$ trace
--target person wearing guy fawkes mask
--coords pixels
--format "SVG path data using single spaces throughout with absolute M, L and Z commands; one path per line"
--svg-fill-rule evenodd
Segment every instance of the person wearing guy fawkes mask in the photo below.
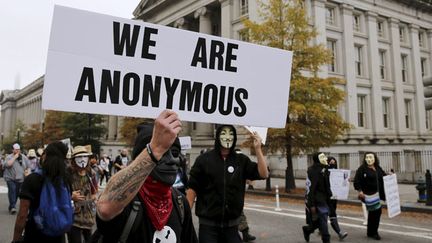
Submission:
M 74 203 L 74 222 L 72 227 L 68 234 L 68 243 L 82 243 L 87 242 L 90 238 L 95 221 L 95 202 L 98 189 L 98 185 L 95 174 L 90 165 L 89 158 L 91 154 L 84 146 L 77 146 L 73 148 L 71 165 L 68 170 L 72 188 L 72 199 Z M 83 237 L 84 241 L 81 241 Z
M 251 135 L 254 142 L 254 146 L 257 158 L 257 163 L 252 162 L 246 155 L 240 153 L 236 153 L 235 149 L 237 137 L 235 128 L 231 125 L 221 125 L 216 132 L 215 145 L 213 149 L 202 154 L 197 158 L 190 172 L 189 185 L 187 192 L 187 198 L 192 208 L 196 198 L 196 207 L 195 212 L 199 219 L 199 242 L 224 243 L 235 243 L 242 242 L 238 233 L 238 227 L 244 204 L 245 186 L 247 179 L 252 180 L 265 179 L 268 175 L 267 164 L 261 148 L 261 139 L 255 132 Z
M 375 152 L 366 152 L 364 155 L 363 164 L 357 169 L 354 180 L 354 187 L 358 192 L 358 197 L 362 202 L 366 204 L 367 209 L 368 213 L 367 230 L 367 236 L 376 240 L 381 240 L 381 237 L 378 233 L 379 224 L 382 211 L 381 206 L 380 200 L 386 201 L 384 187 L 384 183 L 383 178 L 386 174 L 379 164 L 379 160 Z
M 175 181 L 180 162 L 179 155 L 180 142 L 176 136 L 178 128 L 176 114 L 171 111 L 164 111 L 155 122 L 155 126 L 149 125 L 139 125 L 137 129 L 138 134 L 135 141 L 135 145 L 132 154 L 133 160 L 131 164 L 113 176 L 108 183 L 98 202 L 97 229 L 102 238 L 102 242 L 119 242 L 119 238 L 123 231 L 134 204 L 138 201 L 139 205 L 138 214 L 128 235 L 126 242 L 147 243 L 157 242 L 162 243 L 198 243 L 193 225 L 191 212 L 185 196 L 172 186 Z
M 329 212 L 329 204 L 332 193 L 330 187 L 329 175 L 327 158 L 325 154 L 321 152 L 317 152 L 312 155 L 313 163 L 307 170 L 306 189 L 305 201 L 306 209 L 306 219 L 307 225 L 302 227 L 304 238 L 308 243 L 309 241 L 310 235 L 318 228 L 321 234 L 322 242 L 325 243 L 330 242 L 330 236 L 327 223 Z

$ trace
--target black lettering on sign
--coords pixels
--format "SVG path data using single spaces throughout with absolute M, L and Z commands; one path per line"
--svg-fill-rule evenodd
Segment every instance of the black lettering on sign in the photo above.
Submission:
M 233 54 L 233 50 L 236 49 L 238 49 L 238 45 L 233 43 L 228 43 L 227 48 L 227 52 L 225 66 L 225 70 L 228 71 L 233 72 L 237 72 L 237 67 L 232 66 L 232 60 L 236 60 L 237 58 L 237 56 Z
M 196 82 L 193 83 L 192 88 L 191 85 L 191 81 L 183 80 L 181 86 L 181 92 L 179 108 L 181 110 L 185 110 L 186 103 L 187 105 L 187 111 L 191 111 L 193 106 L 193 111 L 198 112 L 200 111 L 201 97 L 202 87 L 202 83 Z
M 153 85 L 152 75 L 147 75 L 144 75 L 143 96 L 142 105 L 144 106 L 148 106 L 149 102 L 149 97 L 150 97 L 152 105 L 152 107 L 159 107 L 160 96 L 161 82 L 161 77 L 159 76 L 155 76 L 155 84 Z
M 173 79 L 172 84 L 170 78 L 166 77 L 163 79 L 165 80 L 165 84 L 167 96 L 167 101 L 166 108 L 168 109 L 172 109 L 173 103 L 173 98 L 178 85 L 180 80 L 178 79 Z
M 156 59 L 156 55 L 149 52 L 149 47 L 151 46 L 155 46 L 156 44 L 156 42 L 155 41 L 150 39 L 150 38 L 152 34 L 156 34 L 158 33 L 158 29 L 151 28 L 149 27 L 145 27 L 145 30 L 143 40 L 142 52 L 141 57 L 147 59 L 155 60 Z
M 216 70 L 224 71 L 237 72 L 237 67 L 233 66 L 233 61 L 238 59 L 235 53 L 234 55 L 234 50 L 238 50 L 238 45 L 233 43 L 227 43 L 226 54 L 225 51 L 225 44 L 221 41 L 215 40 L 211 40 L 210 45 L 210 51 L 209 56 L 207 55 L 206 40 L 205 38 L 199 37 L 196 45 L 193 57 L 192 56 L 191 66 L 197 67 L 199 64 L 201 68 L 218 69 Z M 223 57 L 225 53 L 225 58 Z
M 82 73 L 80 80 L 80 81 L 77 92 L 75 97 L 75 101 L 81 101 L 83 100 L 83 96 L 88 96 L 89 103 L 90 102 L 96 102 L 95 88 L 94 81 L 93 69 L 89 67 L 84 67 Z M 88 89 L 86 89 L 87 83 L 88 85 Z
M 212 40 L 211 42 L 210 59 L 209 68 L 211 69 L 215 69 L 216 58 L 218 60 L 217 63 L 217 69 L 219 70 L 223 70 L 223 59 L 224 47 L 224 43 L 220 41 Z
M 120 23 L 118 22 L 113 22 L 113 38 L 114 50 L 114 54 L 122 56 L 125 48 L 126 50 L 126 56 L 133 57 L 135 54 L 136 47 L 140 29 L 140 25 L 134 25 L 132 33 L 132 38 L 130 32 L 131 32 L 131 28 L 130 24 L 123 24 L 123 28 L 121 34 L 120 33 Z
M 228 115 L 231 113 L 233 106 L 234 87 L 228 87 L 228 95 L 226 95 L 226 88 L 225 86 L 221 86 L 220 88 L 219 105 L 219 110 L 220 114 L 224 115 Z M 225 105 L 225 101 L 226 99 L 226 103 Z
M 199 61 L 201 63 L 201 67 L 203 68 L 207 68 L 207 62 L 206 47 L 206 43 L 205 39 L 200 37 L 198 39 L 191 65 L 196 67 Z
M 100 95 L 99 102 L 102 103 L 106 103 L 107 97 L 107 93 L 109 93 L 110 101 L 114 104 L 118 104 L 119 102 L 120 79 L 120 71 L 114 71 L 113 74 L 113 79 L 111 76 L 111 71 L 109 70 L 104 70 L 106 69 L 102 70 L 102 76 L 101 80 Z
M 239 117 L 241 117 L 245 115 L 247 111 L 247 108 L 243 100 L 243 99 L 247 100 L 248 98 L 248 93 L 246 89 L 240 88 L 235 92 L 235 99 L 239 106 L 234 108 L 234 114 Z
M 204 112 L 210 114 L 214 113 L 217 107 L 217 102 L 218 91 L 217 86 L 216 86 L 212 84 L 208 84 L 204 89 L 203 102 L 203 108 Z M 210 95 L 211 93 L 211 97 Z
M 125 75 L 123 79 L 123 102 L 127 105 L 132 106 L 137 104 L 139 100 L 140 96 L 139 94 L 140 92 L 140 79 L 138 75 L 138 74 L 130 72 Z M 130 98 L 130 90 L 131 82 L 133 83 L 132 94 L 132 98 Z

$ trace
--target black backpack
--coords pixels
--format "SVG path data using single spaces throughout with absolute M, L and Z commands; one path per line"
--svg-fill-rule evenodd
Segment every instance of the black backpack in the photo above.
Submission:
M 132 232 L 136 230 L 135 222 L 141 222 L 143 214 L 143 207 L 141 206 L 141 202 L 138 196 L 136 196 L 133 201 L 132 208 L 129 215 L 120 237 L 118 240 L 118 243 L 124 243 L 126 242 L 132 229 Z M 175 188 L 172 188 L 172 194 L 174 205 L 180 216 L 181 223 L 183 226 L 185 212 L 184 208 L 184 204 L 182 196 L 182 193 Z M 96 229 L 87 243 L 103 243 L 103 235 Z

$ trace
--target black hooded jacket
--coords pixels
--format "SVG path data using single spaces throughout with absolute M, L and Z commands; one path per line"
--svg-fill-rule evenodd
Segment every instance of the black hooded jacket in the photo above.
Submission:
M 255 180 L 262 179 L 259 174 L 257 164 L 253 162 L 244 154 L 239 154 L 234 151 L 236 143 L 237 137 L 235 128 L 230 125 L 223 125 L 232 127 L 234 134 L 234 140 L 228 156 L 225 161 L 221 155 L 221 147 L 219 138 L 222 126 L 217 129 L 214 149 L 200 155 L 196 160 L 190 172 L 189 187 L 195 191 L 197 195 L 196 208 L 196 214 L 200 219 L 200 224 L 205 224 L 224 227 L 238 225 L 238 219 L 243 209 L 246 179 Z
M 323 204 L 328 204 L 329 201 L 332 194 L 330 187 L 329 172 L 325 165 L 320 164 L 318 157 L 319 153 L 313 153 L 313 165 L 308 168 L 307 175 L 308 177 L 306 183 L 307 183 L 306 194 L 306 202 L 307 206 L 312 207 Z

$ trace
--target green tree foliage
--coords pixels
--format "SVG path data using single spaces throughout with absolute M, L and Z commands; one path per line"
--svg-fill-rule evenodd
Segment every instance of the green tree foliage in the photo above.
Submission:
M 337 107 L 344 99 L 345 93 L 334 85 L 345 83 L 342 79 L 332 78 L 322 78 L 318 76 L 318 71 L 331 61 L 331 54 L 324 45 L 311 44 L 317 35 L 316 30 L 309 25 L 307 16 L 301 0 L 270 0 L 266 1 L 258 1 L 259 7 L 259 15 L 262 21 L 258 23 L 248 20 L 243 21 L 251 42 L 276 48 L 293 51 L 292 73 L 286 125 L 284 129 L 269 129 L 267 141 L 268 149 L 273 152 L 280 151 L 286 154 L 287 162 L 285 190 L 288 192 L 295 187 L 292 160 L 292 156 L 317 150 L 321 147 L 326 147 L 335 143 L 339 137 L 349 129 L 349 124 L 342 119 L 337 112 Z
M 27 128 L 25 135 L 22 140 L 22 143 L 25 148 L 29 149 L 33 149 L 42 148 L 43 146 L 44 135 L 42 131 L 41 126 L 40 124 L 32 124 L 28 130 Z
M 91 145 L 93 152 L 97 154 L 100 152 L 100 148 L 101 144 L 99 140 L 101 138 L 106 134 L 107 128 L 103 125 L 104 119 L 102 115 L 89 114 L 83 113 L 65 113 L 63 116 L 61 126 L 64 132 L 64 138 L 70 138 L 73 145 Z
M 134 144 L 137 133 L 136 129 L 139 124 L 144 123 L 153 123 L 154 120 L 152 119 L 145 118 L 125 117 L 123 121 L 122 125 L 120 129 L 120 132 L 122 136 L 122 140 L 129 146 L 133 146 Z
M 44 145 L 56 141 L 66 138 L 64 128 L 62 127 L 63 121 L 64 116 L 68 113 L 65 112 L 55 111 L 47 111 L 44 119 L 43 130 L 43 138 L 42 142 Z

